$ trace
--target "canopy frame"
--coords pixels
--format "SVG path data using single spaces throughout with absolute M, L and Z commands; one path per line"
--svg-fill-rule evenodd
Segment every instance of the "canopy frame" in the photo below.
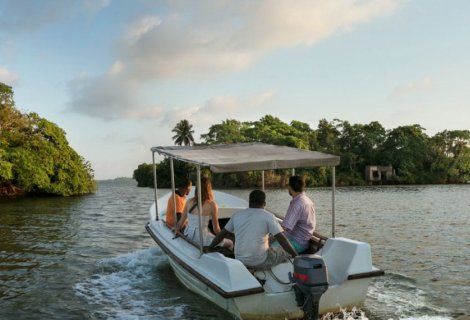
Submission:
M 175 184 L 173 160 L 182 161 L 196 165 L 197 173 L 197 187 L 198 193 L 196 196 L 198 200 L 200 240 L 199 245 L 201 256 L 203 252 L 202 226 L 201 182 L 201 167 L 208 167 L 212 172 L 217 173 L 252 171 L 262 171 L 262 187 L 264 191 L 264 170 L 287 169 L 292 169 L 292 173 L 295 174 L 295 168 L 305 168 L 325 166 L 332 168 L 332 237 L 335 237 L 335 197 L 336 187 L 335 166 L 339 164 L 340 160 L 339 156 L 318 152 L 283 146 L 279 146 L 260 143 L 242 143 L 238 144 L 229 144 L 186 146 L 168 146 L 164 147 L 160 146 L 151 148 L 153 160 L 155 197 L 156 220 L 159 220 L 157 202 L 158 198 L 157 193 L 157 183 L 155 157 L 155 152 L 170 159 L 172 189 L 175 193 Z

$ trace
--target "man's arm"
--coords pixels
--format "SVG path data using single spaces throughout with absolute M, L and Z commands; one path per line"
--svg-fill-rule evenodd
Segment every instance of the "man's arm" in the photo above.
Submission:
M 225 236 L 229 234 L 229 231 L 228 231 L 224 228 L 216 235 L 209 246 L 204 248 L 205 250 L 203 251 L 209 251 L 211 250 L 219 243 L 225 238 Z
M 283 233 L 282 231 L 274 236 L 284 250 L 290 254 L 293 257 L 297 256 L 297 253 Z

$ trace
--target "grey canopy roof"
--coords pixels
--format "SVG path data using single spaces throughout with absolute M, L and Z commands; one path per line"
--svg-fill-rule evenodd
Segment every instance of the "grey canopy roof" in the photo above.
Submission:
M 196 164 L 209 168 L 213 172 L 219 173 L 224 172 L 234 172 L 256 170 L 285 169 L 292 168 L 300 168 L 324 166 L 335 166 L 339 164 L 340 157 L 333 155 L 283 146 L 279 146 L 260 143 L 242 143 L 238 144 L 209 145 L 187 146 L 177 146 L 155 147 L 151 148 L 151 151 L 174 159 Z

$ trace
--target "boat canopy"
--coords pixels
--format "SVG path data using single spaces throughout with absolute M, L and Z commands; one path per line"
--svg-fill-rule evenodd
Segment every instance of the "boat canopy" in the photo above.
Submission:
M 339 156 L 313 151 L 304 150 L 285 146 L 280 146 L 261 143 L 241 143 L 237 144 L 202 145 L 192 146 L 177 146 L 155 147 L 151 148 L 151 152 L 156 152 L 174 159 L 191 163 L 205 167 L 209 167 L 211 171 L 216 173 L 279 169 L 302 168 L 324 166 L 335 166 L 339 164 L 340 160 Z

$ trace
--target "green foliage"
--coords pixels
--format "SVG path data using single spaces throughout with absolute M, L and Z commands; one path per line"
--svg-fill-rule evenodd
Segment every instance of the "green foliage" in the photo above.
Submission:
M 65 132 L 55 124 L 33 113 L 27 114 L 22 114 L 14 106 L 12 89 L 0 83 L 0 96 L 8 101 L 8 104 L 3 104 L 0 113 L 0 195 L 8 196 L 16 194 L 7 194 L 1 190 L 2 186 L 13 186 L 22 193 L 29 194 L 43 194 L 63 196 L 86 194 L 96 190 L 96 185 L 93 176 L 93 171 L 90 164 L 77 154 L 68 144 Z
M 334 154 L 337 154 L 338 148 L 337 141 L 340 135 L 340 133 L 335 122 L 338 122 L 335 120 L 331 123 L 325 119 L 321 119 L 319 122 L 317 132 L 317 151 L 321 151 Z
M 249 123 L 243 123 L 233 119 L 227 119 L 221 123 L 213 125 L 209 128 L 209 133 L 201 135 L 201 139 L 203 139 L 206 144 L 214 144 L 212 143 L 225 144 L 247 142 L 248 137 L 247 136 L 246 131 L 249 127 Z
M 9 107 L 10 107 L 14 106 L 14 102 L 13 97 L 14 93 L 13 92 L 12 87 L 9 86 L 1 82 L 0 83 L 0 108 Z
M 175 133 L 175 134 L 172 138 L 174 141 L 176 145 L 192 145 L 194 144 L 194 140 L 193 136 L 194 130 L 191 128 L 193 127 L 189 122 L 188 120 L 184 119 L 175 125 L 174 129 L 171 131 Z
M 154 186 L 153 177 L 154 179 L 153 170 L 153 166 L 154 165 L 150 164 L 143 163 L 138 166 L 138 168 L 134 170 L 133 175 L 133 180 L 134 178 L 137 182 L 137 186 L 140 187 L 152 187 Z
M 248 142 L 260 142 L 272 144 L 290 146 L 305 149 L 309 149 L 311 142 L 314 138 L 313 132 L 307 124 L 295 120 L 291 125 L 282 122 L 279 118 L 267 115 L 258 121 L 252 122 L 242 122 L 232 119 L 228 119 L 219 124 L 213 125 L 209 128 L 209 133 L 201 135 L 201 139 L 203 139 L 205 144 L 222 144 Z
M 450 182 L 459 183 L 465 183 L 469 181 L 470 181 L 470 150 L 467 146 L 467 148 L 461 151 L 455 161 L 452 167 L 453 171 L 455 174 L 449 178 Z
M 419 125 L 401 126 L 390 131 L 387 136 L 382 148 L 383 162 L 390 164 L 394 167 L 400 180 L 404 183 L 428 183 L 428 177 L 424 174 L 431 165 L 429 161 L 429 137 L 424 133 L 424 129 Z
M 228 119 L 210 127 L 208 133 L 200 136 L 204 144 L 215 144 L 249 142 L 260 142 L 278 145 L 283 145 L 335 154 L 341 156 L 341 163 L 336 169 L 336 180 L 338 185 L 365 185 L 364 174 L 367 165 L 392 165 L 396 174 L 389 183 L 413 184 L 418 183 L 467 183 L 470 179 L 470 131 L 466 130 L 443 131 L 430 138 L 426 133 L 424 128 L 417 124 L 398 127 L 387 131 L 379 122 L 375 121 L 368 124 L 350 124 L 349 122 L 336 119 L 330 122 L 325 119 L 320 120 L 316 129 L 312 129 L 309 124 L 295 120 L 288 124 L 273 116 L 267 114 L 258 121 L 244 123 L 234 119 Z M 261 172 L 249 172 L 247 173 L 235 173 L 211 174 L 214 187 L 259 187 L 261 183 Z M 295 173 L 305 176 L 309 187 L 331 185 L 331 169 L 324 167 L 318 168 L 298 168 Z M 290 170 L 265 171 L 265 186 L 270 187 L 284 187 L 291 172 Z M 159 164 L 158 169 L 164 177 L 164 181 L 169 179 L 169 166 Z
M 194 182 L 194 177 L 196 173 L 196 170 L 194 165 L 189 164 L 185 162 L 177 161 L 173 161 L 175 176 L 175 184 L 177 188 L 180 184 L 180 179 L 184 177 L 190 177 Z M 170 161 L 167 157 L 157 165 L 157 169 L 158 181 L 159 186 L 165 188 L 171 188 L 171 178 Z
M 154 187 L 153 174 L 153 165 L 144 163 L 139 165 L 137 169 L 133 173 L 133 177 L 137 182 L 139 187 Z M 166 158 L 156 165 L 158 179 L 157 183 L 159 188 L 171 188 L 171 179 L 170 160 Z M 177 188 L 180 184 L 183 177 L 188 177 L 194 181 L 195 171 L 195 167 L 192 165 L 184 162 L 178 161 L 174 161 L 175 183 Z
M 379 164 L 379 146 L 381 146 L 385 140 L 385 130 L 379 123 L 375 122 L 366 125 L 358 124 L 351 125 L 349 122 L 337 120 L 336 130 L 338 134 L 338 137 L 334 139 L 337 143 L 337 147 L 341 156 L 341 163 L 339 167 L 339 172 L 364 172 L 366 166 L 372 164 Z M 344 180 L 359 181 L 360 177 L 351 175 L 351 177 Z M 342 175 L 338 178 L 344 177 L 346 175 Z M 359 184 L 357 183 L 348 183 L 351 184 Z
M 2 180 L 11 180 L 13 176 L 13 164 L 8 161 L 4 160 L 3 160 L 5 156 L 6 152 L 6 150 L 5 150 L 0 147 L 0 176 Z

